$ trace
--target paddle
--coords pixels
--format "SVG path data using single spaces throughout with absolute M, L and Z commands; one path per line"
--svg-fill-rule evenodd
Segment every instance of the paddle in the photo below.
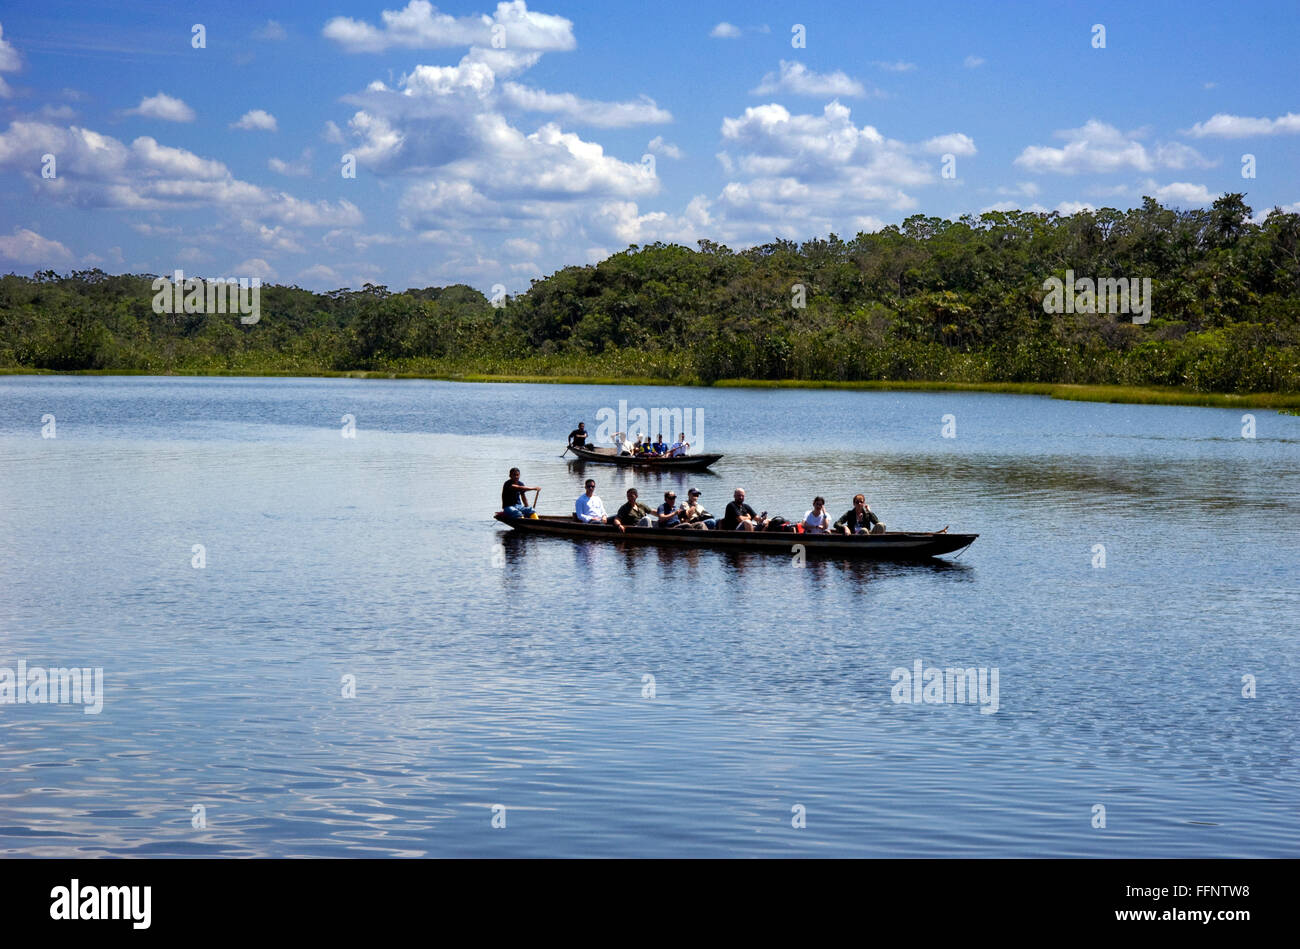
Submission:
M 564 458 L 565 456 L 569 451 L 571 446 L 566 446 L 564 452 L 562 452 L 561 456 L 557 456 L 560 458 Z

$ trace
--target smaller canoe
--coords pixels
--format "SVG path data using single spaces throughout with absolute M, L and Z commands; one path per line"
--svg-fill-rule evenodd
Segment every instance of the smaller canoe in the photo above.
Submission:
M 722 458 L 722 454 L 706 454 L 671 457 L 639 457 L 618 454 L 611 448 L 581 448 L 573 446 L 569 448 L 581 461 L 610 464 L 619 466 L 651 469 L 694 470 L 704 470 Z

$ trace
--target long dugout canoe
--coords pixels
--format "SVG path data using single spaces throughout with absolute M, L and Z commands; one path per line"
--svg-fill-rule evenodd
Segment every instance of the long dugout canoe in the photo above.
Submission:
M 570 516 L 539 515 L 535 518 L 512 518 L 499 511 L 493 518 L 520 533 L 567 537 L 573 539 L 775 553 L 791 555 L 795 545 L 802 545 L 807 557 L 892 560 L 921 560 L 961 550 L 973 543 L 979 535 L 927 532 L 888 532 L 881 534 L 856 535 L 777 532 L 759 532 L 630 527 L 620 532 L 613 526 L 580 522 Z
M 722 454 L 707 454 L 670 457 L 637 457 L 617 454 L 610 448 L 581 448 L 571 445 L 570 450 L 582 461 L 610 464 L 626 467 L 681 470 L 704 470 L 722 458 Z

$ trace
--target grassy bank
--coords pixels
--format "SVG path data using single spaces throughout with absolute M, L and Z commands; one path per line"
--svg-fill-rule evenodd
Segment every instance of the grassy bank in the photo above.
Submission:
M 887 391 L 963 391 L 1046 396 L 1063 400 L 1115 403 L 1270 409 L 1300 415 L 1300 393 L 1213 393 L 1170 387 L 998 382 L 979 383 L 939 381 L 881 381 L 768 380 L 739 378 L 718 380 L 711 385 L 718 388 L 773 388 Z M 449 372 L 346 371 L 292 372 L 279 371 L 219 371 L 160 374 L 167 375 L 236 377 L 292 377 L 374 379 L 423 379 L 459 382 L 639 386 L 700 386 L 699 380 L 627 376 L 509 374 Z M 119 376 L 161 375 L 142 371 L 87 370 L 66 372 L 20 368 L 0 368 L 0 375 L 74 375 Z

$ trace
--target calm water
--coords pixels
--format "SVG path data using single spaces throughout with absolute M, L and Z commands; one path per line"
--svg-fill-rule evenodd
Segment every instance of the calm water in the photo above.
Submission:
M 1242 438 L 1241 411 L 1108 405 L 982 394 L 697 390 L 288 379 L 0 378 L 0 665 L 103 667 L 105 697 L 98 716 L 71 705 L 0 704 L 0 853 L 15 855 L 435 855 L 1300 856 L 1296 715 L 1300 684 L 1300 419 L 1255 410 L 1257 438 Z M 798 517 L 821 492 L 836 517 L 861 490 L 890 527 L 980 532 L 961 559 L 930 565 L 792 564 L 791 558 L 586 546 L 559 539 L 511 537 L 490 518 L 511 465 L 542 488 L 542 512 L 568 512 L 586 474 L 611 508 L 632 482 L 653 502 L 665 486 L 698 486 L 715 514 L 738 485 L 758 508 Z M 625 398 L 630 406 L 703 408 L 705 448 L 727 453 L 714 474 L 642 476 L 557 459 L 569 428 Z M 997 713 L 969 704 L 895 704 L 890 671 L 915 663 L 999 670 Z M 43 415 L 56 417 L 56 438 L 41 438 Z M 343 414 L 355 416 L 356 438 L 342 438 Z M 1243 698 L 1243 675 L 1255 676 L 1257 697 Z M 955 416 L 956 438 L 940 437 L 946 414 Z M 205 546 L 206 567 L 192 567 L 193 545 Z M 796 804 L 806 809 L 806 828 L 791 827 Z

